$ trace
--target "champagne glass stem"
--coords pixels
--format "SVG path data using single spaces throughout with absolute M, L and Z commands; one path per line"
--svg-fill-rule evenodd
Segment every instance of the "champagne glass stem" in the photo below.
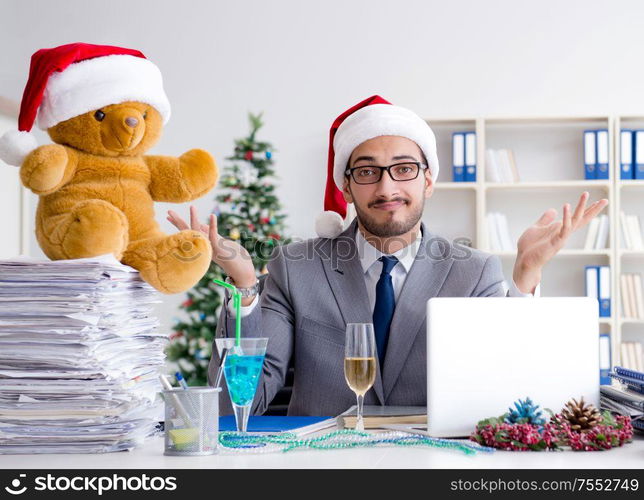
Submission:
M 364 430 L 363 413 L 363 406 L 364 396 L 360 394 L 357 394 L 357 417 L 355 430 L 362 431 Z

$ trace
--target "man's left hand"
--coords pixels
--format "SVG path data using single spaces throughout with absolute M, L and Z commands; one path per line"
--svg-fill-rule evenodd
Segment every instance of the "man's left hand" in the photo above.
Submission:
M 565 244 L 569 236 L 575 231 L 585 226 L 608 205 L 608 200 L 604 198 L 595 202 L 586 208 L 589 192 L 584 192 L 580 197 L 578 204 L 573 214 L 571 214 L 571 204 L 565 203 L 563 209 L 563 220 L 553 221 L 557 215 L 556 209 L 552 208 L 543 213 L 541 217 L 534 224 L 524 231 L 517 243 L 517 256 L 513 272 L 513 279 L 519 290 L 525 293 L 533 293 L 540 281 L 542 268 Z

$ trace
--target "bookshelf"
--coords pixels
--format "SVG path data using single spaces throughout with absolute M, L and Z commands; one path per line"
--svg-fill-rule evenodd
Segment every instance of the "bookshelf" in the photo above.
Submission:
M 612 365 L 620 363 L 620 345 L 623 340 L 644 342 L 644 319 L 625 318 L 622 312 L 619 279 L 621 272 L 644 272 L 644 250 L 626 250 L 620 238 L 619 210 L 638 215 L 644 222 L 644 180 L 619 180 L 619 131 L 623 128 L 644 128 L 644 116 L 490 117 L 427 120 L 437 137 L 441 173 L 432 195 L 427 201 L 423 220 L 431 230 L 448 238 L 468 238 L 474 247 L 500 256 L 506 280 L 511 280 L 516 251 L 492 251 L 487 235 L 486 214 L 492 211 L 505 212 L 513 242 L 550 207 L 557 210 L 557 220 L 562 217 L 564 203 L 569 202 L 573 211 L 582 192 L 589 191 L 591 203 L 601 198 L 607 198 L 610 204 L 600 213 L 608 215 L 609 229 L 607 248 L 599 250 L 583 250 L 588 225 L 572 234 L 566 245 L 545 268 L 541 285 L 541 296 L 585 296 L 584 265 L 609 265 L 611 270 L 611 318 L 599 318 L 599 332 L 611 334 Z M 590 129 L 607 129 L 609 137 L 609 180 L 584 180 L 583 131 Z M 452 157 L 451 140 L 452 132 L 477 131 L 477 182 L 452 182 Z M 489 182 L 484 174 L 487 148 L 513 150 L 521 182 L 511 183 Z

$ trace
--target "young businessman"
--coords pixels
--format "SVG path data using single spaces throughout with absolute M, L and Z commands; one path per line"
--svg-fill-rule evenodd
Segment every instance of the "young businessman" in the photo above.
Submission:
M 355 396 L 347 386 L 343 373 L 345 324 L 372 321 L 376 335 L 378 366 L 375 384 L 365 397 L 365 404 L 394 405 L 426 405 L 426 301 L 434 296 L 504 296 L 503 275 L 499 257 L 453 244 L 428 230 L 421 220 L 425 199 L 431 197 L 439 168 L 434 135 L 427 123 L 409 110 L 392 105 L 377 95 L 360 103 L 338 117 L 331 130 L 328 182 L 325 197 L 325 214 L 317 219 L 316 228 L 321 237 L 277 248 L 268 265 L 268 272 L 259 295 L 255 271 L 247 252 L 237 244 L 218 235 L 215 216 L 211 215 L 209 225 L 200 225 L 195 209 L 191 208 L 191 227 L 208 233 L 212 243 L 213 259 L 247 296 L 242 301 L 242 335 L 269 337 L 264 369 L 252 409 L 261 414 L 283 384 L 290 359 L 294 360 L 294 385 L 288 413 L 292 415 L 337 415 L 355 403 Z M 537 293 L 543 267 L 563 246 L 571 233 L 587 224 L 609 203 L 605 198 L 586 208 L 588 193 L 584 191 L 573 214 L 568 203 L 563 206 L 563 220 L 555 222 L 556 210 L 550 208 L 520 236 L 509 296 L 532 296 Z M 229 304 L 222 311 L 216 335 L 221 337 L 234 330 L 234 312 Z M 345 231 L 341 229 L 347 202 L 354 204 L 357 215 Z M 189 227 L 175 212 L 169 212 L 169 220 L 181 230 Z M 214 346 L 208 377 L 211 384 L 219 359 Z M 221 397 L 222 412 L 230 412 L 229 397 L 225 394 Z

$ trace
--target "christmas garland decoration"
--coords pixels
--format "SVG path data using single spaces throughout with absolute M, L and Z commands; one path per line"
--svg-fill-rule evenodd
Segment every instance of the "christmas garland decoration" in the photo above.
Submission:
M 566 404 L 562 411 L 556 414 L 549 410 L 551 417 L 547 423 L 542 416 L 538 406 L 528 398 L 524 401 L 519 399 L 509 411 L 497 418 L 489 418 L 480 421 L 470 439 L 481 445 L 511 451 L 534 451 L 571 449 L 575 451 L 595 451 L 611 449 L 632 441 L 633 431 L 632 421 L 629 416 L 613 415 L 608 411 L 601 412 L 591 404 L 585 403 L 582 397 L 579 401 L 573 399 Z

